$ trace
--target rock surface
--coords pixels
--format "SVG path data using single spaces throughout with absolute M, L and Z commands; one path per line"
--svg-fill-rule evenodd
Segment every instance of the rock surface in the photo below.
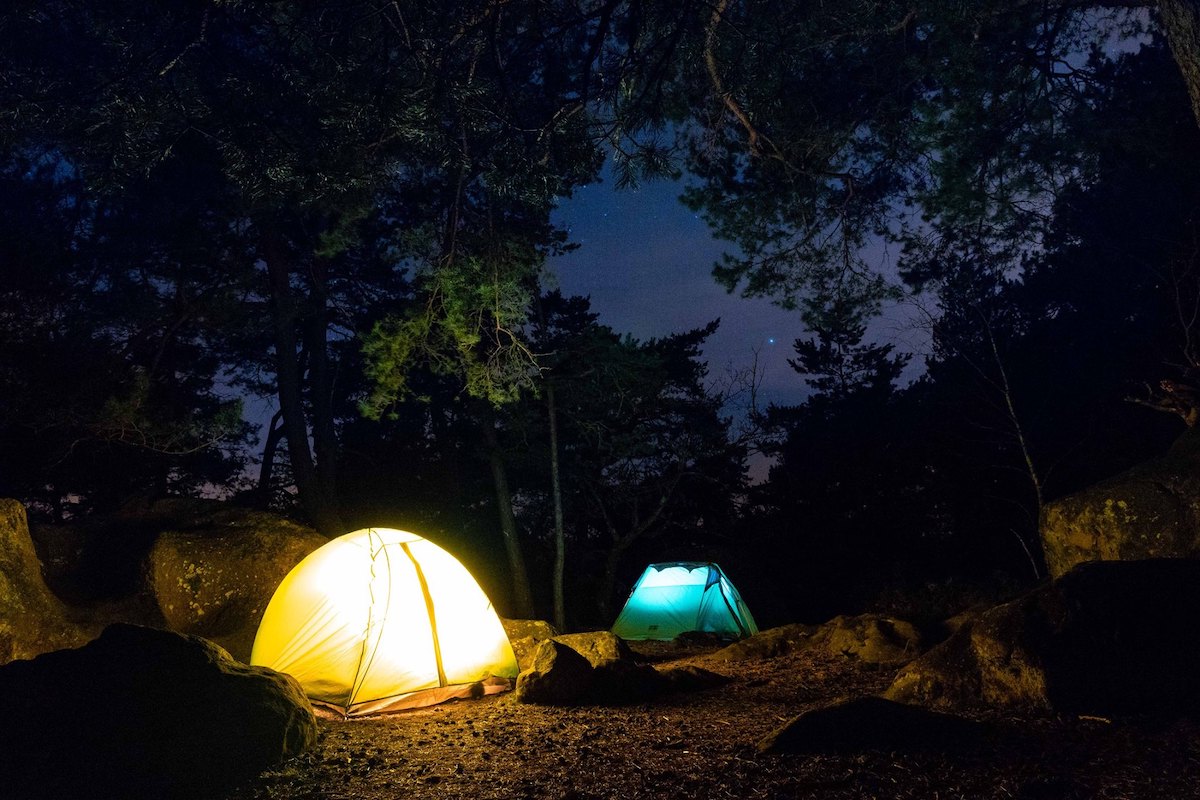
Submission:
M 591 693 L 594 685 L 594 671 L 587 659 L 566 645 L 553 640 L 544 640 L 537 645 L 532 664 L 518 675 L 514 695 L 517 702 L 549 705 L 565 705 L 581 701 Z
M 160 532 L 170 526 L 189 527 L 198 518 L 217 513 L 228 505 L 218 501 L 189 498 L 169 498 L 151 502 L 144 500 L 132 501 L 113 514 L 86 517 L 53 524 L 39 523 L 31 526 L 31 532 L 49 587 L 64 601 L 75 606 L 88 606 L 144 594 L 144 560 Z
M 506 633 L 510 639 L 527 638 L 532 638 L 538 641 L 559 636 L 559 632 L 549 621 L 534 619 L 512 619 L 500 618 Z
M 987 726 L 965 718 L 909 706 L 878 697 L 869 696 L 834 703 L 802 713 L 768 735 L 757 744 L 758 750 L 765 753 L 842 753 L 878 750 L 906 752 L 928 750 L 941 751 L 977 747 L 986 742 Z
M 1190 430 L 1162 457 L 1137 466 L 1118 476 L 1046 505 L 1041 516 L 1040 527 L 1046 562 L 1052 577 L 1060 576 L 1080 562 L 1095 560 L 1129 560 L 1166 557 L 1179 558 L 1200 558 L 1200 430 Z
M 618 704 L 646 700 L 665 690 L 666 686 L 659 672 L 651 666 L 637 662 L 633 652 L 624 641 L 609 631 L 596 631 L 556 636 L 553 640 L 556 644 L 565 645 L 585 659 L 591 668 L 590 684 L 586 692 L 578 696 L 575 700 L 608 704 Z
M 296 682 L 289 676 L 234 661 L 225 651 L 201 639 L 137 626 L 115 625 L 83 648 L 52 653 L 0 667 L 0 774 L 6 775 L 8 796 L 53 798 L 76 797 L 183 797 L 217 793 L 313 746 L 318 733 L 311 707 Z
M 922 652 L 921 636 L 913 625 L 906 621 L 873 614 L 864 614 L 856 616 L 838 616 L 821 626 L 810 639 L 810 646 L 823 648 L 826 652 L 844 655 L 867 663 L 888 664 L 898 664 L 910 661 Z
M 873 614 L 856 616 L 838 616 L 820 626 L 795 624 L 769 629 L 725 648 L 712 655 L 715 660 L 732 661 L 775 657 L 791 652 L 818 648 L 832 654 L 839 654 L 869 663 L 900 664 L 915 658 L 921 651 L 921 635 L 910 622 Z
M 554 637 L 555 641 L 566 645 L 587 659 L 591 666 L 598 668 L 617 662 L 633 662 L 634 653 L 624 641 L 609 631 L 590 632 L 561 635 Z
M 16 659 L 27 659 L 48 651 L 80 644 L 89 638 L 85 630 L 67 622 L 65 605 L 53 595 L 45 584 L 29 530 L 24 506 L 16 500 L 0 499 L 0 665 Z
M 247 661 L 262 612 L 278 584 L 294 565 L 326 541 L 314 531 L 277 516 L 206 500 L 175 498 L 129 506 L 111 517 L 61 525 L 38 525 L 31 536 L 23 506 L 14 500 L 0 500 L 0 663 L 84 643 L 113 621 L 149 624 L 212 639 L 240 659 Z M 74 605 L 64 604 L 47 585 L 37 551 L 45 558 L 52 585 Z
M 305 556 L 328 541 L 314 531 L 271 514 L 228 507 L 195 522 L 195 528 L 164 530 L 157 538 L 149 554 L 146 568 L 148 585 L 169 629 L 208 638 L 230 651 L 235 658 L 248 661 L 257 627 L 267 604 L 284 576 Z
M 663 667 L 656 669 L 661 681 L 662 692 L 683 692 L 704 690 L 721 686 L 730 682 L 730 678 L 694 665 Z
M 693 665 L 658 670 L 647 664 L 639 663 L 626 643 L 607 631 L 559 636 L 539 642 L 530 666 L 522 671 L 517 679 L 515 695 L 517 702 L 550 705 L 600 704 L 616 705 L 643 701 L 668 692 L 695 691 L 722 685 L 729 679 Z
M 718 661 L 736 661 L 773 658 L 787 653 L 800 651 L 809 647 L 811 637 L 819 626 L 794 623 L 765 630 L 748 638 L 732 644 L 714 653 L 711 658 Z
M 538 620 L 510 619 L 500 618 L 515 653 L 520 670 L 526 670 L 531 664 L 538 644 L 542 641 L 559 635 L 558 631 L 547 621 Z
M 901 670 L 885 696 L 898 701 L 947 708 L 979 706 L 1023 706 L 1086 714 L 1169 713 L 1200 710 L 1200 649 L 1187 646 L 1190 629 L 1200 617 L 1200 561 L 1164 559 L 1122 562 L 1087 562 L 1064 576 L 967 622 L 947 640 Z

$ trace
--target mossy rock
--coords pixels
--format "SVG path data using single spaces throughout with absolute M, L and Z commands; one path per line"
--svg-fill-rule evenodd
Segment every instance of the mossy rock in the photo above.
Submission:
M 568 705 L 584 701 L 592 692 L 595 678 L 593 668 L 587 659 L 565 644 L 552 640 L 544 640 L 539 643 L 530 666 L 518 675 L 514 695 L 515 700 L 520 703 L 547 705 Z
M 596 631 L 555 636 L 553 640 L 569 647 L 588 660 L 593 667 L 602 667 L 615 662 L 633 662 L 634 654 L 627 643 L 609 631 Z
M 512 646 L 521 670 L 528 668 L 531 664 L 538 645 L 541 641 L 555 637 L 559 635 L 558 631 L 548 622 L 543 620 L 507 619 L 502 618 L 501 621 Z
M 257 628 L 267 604 L 284 577 L 302 558 L 328 541 L 314 531 L 269 513 L 230 509 L 220 515 L 208 518 L 202 526 L 186 530 L 166 530 L 158 536 L 146 561 L 147 584 L 170 630 L 209 638 L 229 650 L 237 659 L 248 660 Z
M 65 605 L 54 596 L 44 582 L 41 569 L 30 535 L 25 508 L 19 501 L 0 498 L 0 664 L 19 659 L 28 659 L 45 652 L 81 644 L 90 638 L 89 631 L 68 622 Z
M 1092 714 L 1194 713 L 1200 709 L 1200 651 L 1179 644 L 1200 613 L 1200 561 L 1160 559 L 1123 562 L 1087 562 L 1062 577 L 964 623 L 950 638 L 901 670 L 885 696 L 896 701 L 954 709 L 974 706 L 1019 707 Z
M 1200 556 L 1200 431 L 1192 430 L 1183 436 L 1165 456 L 1142 464 L 1122 474 L 1046 505 L 1041 515 L 1040 528 L 1047 567 L 1053 577 L 1061 576 L 1078 563 L 1095 560 L 1135 560 L 1153 558 L 1195 558 Z

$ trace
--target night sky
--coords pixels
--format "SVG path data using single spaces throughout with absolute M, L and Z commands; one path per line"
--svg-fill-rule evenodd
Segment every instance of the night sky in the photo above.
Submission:
M 591 296 L 592 309 L 600 314 L 600 321 L 618 331 L 643 339 L 693 329 L 719 317 L 722 325 L 708 341 L 704 354 L 710 365 L 710 378 L 718 380 L 730 370 L 745 370 L 751 366 L 757 349 L 760 375 L 759 406 L 798 404 L 808 395 L 804 380 L 786 361 L 795 355 L 791 343 L 806 332 L 798 312 L 783 310 L 764 298 L 746 298 L 726 292 L 711 275 L 712 266 L 733 244 L 714 239 L 705 222 L 678 201 L 684 183 L 663 180 L 644 183 L 637 189 L 616 189 L 611 180 L 583 187 L 559 206 L 558 221 L 569 229 L 572 241 L 582 245 L 575 251 L 553 261 L 550 266 L 564 293 Z M 922 315 L 910 305 L 889 307 L 868 329 L 872 339 L 895 344 L 898 352 L 922 353 L 928 338 L 916 321 Z M 877 244 L 867 257 L 886 272 L 893 258 Z M 923 368 L 918 354 L 903 377 L 912 380 Z
M 761 375 L 759 403 L 796 404 L 806 395 L 802 378 L 789 367 L 786 359 L 794 354 L 790 343 L 805 331 L 797 313 L 785 311 L 760 298 L 746 299 L 726 292 L 711 275 L 712 266 L 731 245 L 713 238 L 706 224 L 677 200 L 683 184 L 664 180 L 644 183 L 637 189 L 616 190 L 611 181 L 586 186 L 561 204 L 558 220 L 570 230 L 572 240 L 581 248 L 551 263 L 564 294 L 590 295 L 593 310 L 600 314 L 600 322 L 641 339 L 694 329 L 720 317 L 721 325 L 703 351 L 710 365 L 710 378 L 719 379 L 730 365 L 737 370 L 750 367 L 757 348 Z

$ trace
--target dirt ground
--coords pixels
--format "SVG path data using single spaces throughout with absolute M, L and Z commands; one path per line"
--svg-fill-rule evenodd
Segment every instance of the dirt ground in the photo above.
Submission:
M 229 795 L 229 800 L 446 798 L 587 800 L 603 798 L 920 798 L 924 800 L 1011 798 L 1034 800 L 1101 798 L 1200 798 L 1200 724 L 1189 720 L 1101 719 L 1036 715 L 991 715 L 988 719 L 1012 733 L 980 750 L 955 752 L 764 755 L 755 750 L 757 740 L 796 714 L 835 699 L 879 692 L 889 684 L 892 673 L 837 656 L 805 652 L 763 661 L 727 664 L 709 659 L 709 649 L 678 650 L 671 645 L 641 645 L 640 655 L 657 665 L 693 664 L 733 678 L 724 687 L 629 706 L 556 708 L 515 704 L 510 694 L 453 703 L 387 717 L 352 721 L 323 721 L 317 748 Z

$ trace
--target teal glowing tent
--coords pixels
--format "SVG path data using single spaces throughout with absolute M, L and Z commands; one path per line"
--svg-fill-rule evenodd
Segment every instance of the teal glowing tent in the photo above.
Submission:
M 672 562 L 649 565 L 634 586 L 624 607 L 613 626 L 612 632 L 623 639 L 638 640 L 670 640 L 682 633 L 694 631 L 712 633 L 725 638 L 740 639 L 758 632 L 758 628 L 749 610 L 735 587 L 717 564 L 705 562 Z

